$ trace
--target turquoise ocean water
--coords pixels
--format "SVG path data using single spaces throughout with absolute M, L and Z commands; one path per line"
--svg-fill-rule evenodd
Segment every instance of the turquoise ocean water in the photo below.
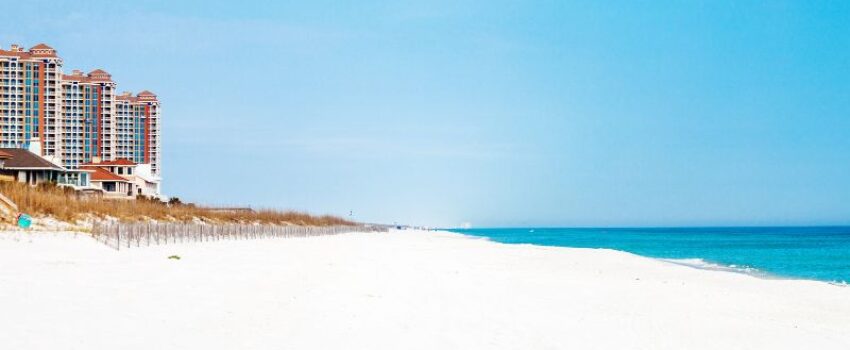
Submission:
M 771 277 L 811 279 L 844 284 L 850 283 L 850 227 L 723 227 L 719 228 L 510 228 L 488 229 L 456 229 L 450 231 L 473 236 L 485 237 L 493 241 L 505 243 L 588 248 L 604 248 L 620 250 L 644 256 L 663 259 L 700 268 L 729 270 Z

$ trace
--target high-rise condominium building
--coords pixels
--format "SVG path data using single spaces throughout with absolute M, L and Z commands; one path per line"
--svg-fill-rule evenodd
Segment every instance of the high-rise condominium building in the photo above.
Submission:
M 128 159 L 138 164 L 151 164 L 151 174 L 159 176 L 160 172 L 160 123 L 159 119 L 160 113 L 159 102 L 156 95 L 148 91 L 143 91 L 135 96 L 127 92 L 115 97 L 115 106 L 114 142 L 114 157 L 120 159 Z
M 57 56 L 55 50 L 44 44 L 39 44 L 26 51 L 18 45 L 12 45 L 9 50 L 0 49 L 0 147 L 13 148 L 27 148 L 33 140 L 40 143 L 42 155 L 55 158 L 58 154 L 61 142 L 60 135 L 61 112 L 60 105 L 62 59 Z
M 61 160 L 66 167 L 76 169 L 81 165 L 89 162 L 96 157 L 106 160 L 113 160 L 112 147 L 113 97 L 116 84 L 111 80 L 111 76 L 104 71 L 99 69 L 86 74 L 75 69 L 70 75 L 63 75 L 62 82 L 62 143 Z
M 126 159 L 138 164 L 149 164 L 151 174 L 159 179 L 161 175 L 160 122 L 160 104 L 156 95 L 148 91 L 144 91 L 134 96 L 128 93 L 116 94 L 117 86 L 109 73 L 97 68 L 87 74 L 77 70 L 63 75 L 63 61 L 53 48 L 41 43 L 27 50 L 18 45 L 12 45 L 9 50 L 0 49 L 0 148 L 31 148 L 35 144 L 40 155 L 58 162 L 70 169 L 78 169 L 81 165 L 95 161 L 110 161 Z

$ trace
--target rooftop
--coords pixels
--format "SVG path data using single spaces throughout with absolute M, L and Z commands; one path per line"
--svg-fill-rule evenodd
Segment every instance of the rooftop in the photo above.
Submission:
M 35 50 L 54 50 L 53 48 L 43 43 L 40 43 L 30 48 L 30 51 Z
M 128 182 L 129 180 L 104 169 L 99 167 L 96 167 L 91 175 L 91 181 L 121 181 Z
M 0 152 L 10 157 L 5 160 L 4 168 L 11 169 L 52 169 L 60 171 L 64 171 L 65 169 L 25 149 L 13 148 L 0 148 Z
M 125 92 L 119 95 L 115 95 L 115 99 L 119 101 L 128 101 L 132 102 L 147 101 L 157 101 L 157 95 L 147 90 L 145 90 L 134 96 L 129 92 Z
M 101 69 L 96 69 L 86 74 L 79 70 L 73 70 L 71 74 L 63 74 L 63 80 L 71 81 L 84 82 L 112 82 L 111 76 L 109 73 Z
M 141 91 L 143 92 L 138 93 L 137 98 L 142 101 L 155 101 L 157 100 L 157 96 L 153 93 L 147 90 Z
M 27 50 L 24 49 L 23 46 L 16 44 L 12 44 L 9 50 L 4 50 L 0 47 L 0 56 L 8 56 L 17 57 L 23 59 L 27 59 L 35 57 L 57 57 L 55 50 L 51 47 L 45 44 L 41 43 Z

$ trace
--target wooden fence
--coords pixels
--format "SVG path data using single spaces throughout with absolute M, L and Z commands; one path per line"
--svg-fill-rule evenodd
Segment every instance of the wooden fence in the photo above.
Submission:
M 234 224 L 214 224 L 159 222 L 114 222 L 110 223 L 95 223 L 92 232 L 95 239 L 117 250 L 124 248 L 193 242 L 202 242 L 224 240 L 238 240 L 272 238 L 307 237 L 339 234 L 353 232 L 387 232 L 388 228 L 380 226 L 331 226 L 323 227 Z

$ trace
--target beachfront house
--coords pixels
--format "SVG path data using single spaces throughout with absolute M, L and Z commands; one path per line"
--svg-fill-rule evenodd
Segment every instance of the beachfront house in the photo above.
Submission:
M 121 199 L 135 199 L 136 195 L 141 195 L 156 198 L 160 198 L 159 189 L 160 181 L 158 177 L 151 174 L 150 164 L 137 164 L 127 159 L 119 159 L 107 161 L 101 161 L 95 157 L 94 161 L 89 163 L 81 164 L 80 168 L 91 172 L 91 183 L 93 187 L 101 189 L 106 197 Z
M 160 189 L 161 178 L 154 172 L 152 164 L 147 163 L 145 164 L 137 164 L 134 173 L 135 177 L 134 177 L 136 188 L 136 195 L 142 195 L 154 198 L 161 198 Z
M 15 181 L 32 185 L 37 185 L 41 183 L 53 183 L 61 185 L 69 186 L 76 189 L 83 189 L 89 187 L 89 175 L 87 171 L 81 170 L 73 170 L 65 168 L 46 159 L 26 149 L 16 148 L 0 148 L 0 181 Z

